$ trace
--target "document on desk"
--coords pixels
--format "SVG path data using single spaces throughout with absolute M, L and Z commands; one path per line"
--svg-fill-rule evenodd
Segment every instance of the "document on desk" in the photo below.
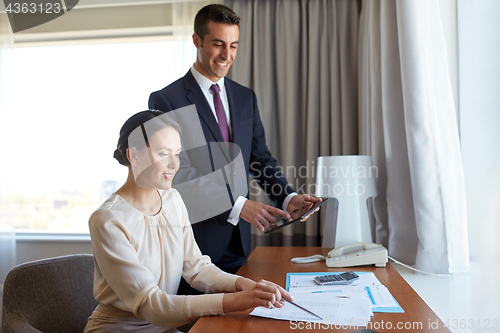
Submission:
M 362 298 L 344 298 L 332 299 L 326 295 L 316 295 L 308 293 L 301 293 L 294 296 L 294 302 L 319 315 L 322 319 L 316 317 L 286 301 L 284 307 L 270 309 L 262 307 L 255 308 L 251 313 L 251 315 L 281 320 L 312 322 L 316 322 L 331 325 L 353 325 L 365 327 L 373 314 L 371 310 L 370 302 Z
M 373 312 L 403 313 L 404 311 L 394 298 L 386 287 L 384 287 L 372 272 L 357 272 L 359 279 L 355 281 L 350 285 L 326 286 L 320 286 L 312 280 L 315 276 L 328 274 L 323 272 L 308 273 L 288 273 L 286 289 L 291 293 L 299 292 L 324 293 L 334 293 L 337 295 L 352 296 L 352 294 L 359 294 L 370 301 Z

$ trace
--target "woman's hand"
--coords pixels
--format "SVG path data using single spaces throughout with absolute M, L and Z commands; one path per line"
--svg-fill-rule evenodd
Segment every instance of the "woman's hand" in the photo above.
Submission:
M 240 277 L 236 280 L 235 285 L 236 292 L 237 291 L 241 291 L 246 290 L 252 288 L 255 284 L 256 282 L 252 280 L 245 277 Z
M 240 292 L 224 294 L 223 299 L 223 311 L 225 312 L 242 311 L 254 308 L 258 306 L 263 306 L 269 308 L 278 307 L 280 308 L 284 306 L 284 299 L 291 300 L 291 295 L 279 285 L 265 280 L 261 280 L 257 282 L 244 278 L 239 278 L 236 282 L 236 288 Z

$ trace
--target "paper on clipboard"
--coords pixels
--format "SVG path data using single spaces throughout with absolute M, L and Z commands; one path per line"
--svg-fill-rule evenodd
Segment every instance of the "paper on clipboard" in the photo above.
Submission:
M 353 325 L 365 327 L 373 314 L 370 308 L 370 303 L 366 300 L 361 298 L 353 299 L 329 299 L 303 294 L 295 297 L 294 302 L 296 302 L 320 315 L 322 319 L 316 317 L 287 302 L 285 303 L 284 307 L 270 309 L 262 307 L 255 308 L 250 314 L 256 316 L 282 320 L 313 322 L 322 323 L 332 325 Z
M 352 297 L 357 294 L 370 301 L 372 310 L 376 312 L 399 313 L 403 313 L 404 311 L 394 298 L 386 287 L 384 287 L 372 272 L 355 272 L 361 277 L 350 285 L 320 286 L 313 280 L 314 276 L 329 274 L 328 272 L 319 272 L 311 273 L 287 273 L 287 290 L 294 295 L 297 293 L 308 293 L 317 294 L 322 293 L 336 297 L 343 296 Z

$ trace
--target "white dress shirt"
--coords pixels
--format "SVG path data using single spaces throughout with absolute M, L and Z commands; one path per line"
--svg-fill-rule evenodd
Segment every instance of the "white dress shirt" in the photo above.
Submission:
M 227 91 L 224 84 L 224 77 L 215 82 L 212 81 L 197 71 L 192 65 L 191 72 L 202 91 L 212 111 L 217 122 L 218 121 L 213 100 L 213 94 L 210 89 L 213 84 L 218 84 L 220 90 L 219 94 L 224 108 L 230 134 L 232 137 L 232 131 L 230 117 L 230 112 L 227 94 Z M 237 225 L 240 219 L 241 211 L 247 199 L 246 197 L 239 196 L 235 202 L 227 221 L 233 225 Z M 285 212 L 289 202 L 296 194 L 295 192 L 288 195 L 284 201 L 282 208 Z

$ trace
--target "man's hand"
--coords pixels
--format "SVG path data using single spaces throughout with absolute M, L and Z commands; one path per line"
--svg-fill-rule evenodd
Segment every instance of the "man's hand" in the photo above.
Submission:
M 253 225 L 257 227 L 261 232 L 271 224 L 274 224 L 276 220 L 275 216 L 279 215 L 286 219 L 290 219 L 290 214 L 287 213 L 277 208 L 258 202 L 251 200 L 247 200 L 244 205 L 239 216 Z
M 302 214 L 310 210 L 313 206 L 322 201 L 322 199 L 318 198 L 305 194 L 300 194 L 302 195 L 297 195 L 292 198 L 289 203 L 287 209 L 291 215 L 293 219 L 299 218 Z M 301 222 L 305 221 L 312 215 L 319 210 L 319 206 L 313 213 L 304 218 Z

